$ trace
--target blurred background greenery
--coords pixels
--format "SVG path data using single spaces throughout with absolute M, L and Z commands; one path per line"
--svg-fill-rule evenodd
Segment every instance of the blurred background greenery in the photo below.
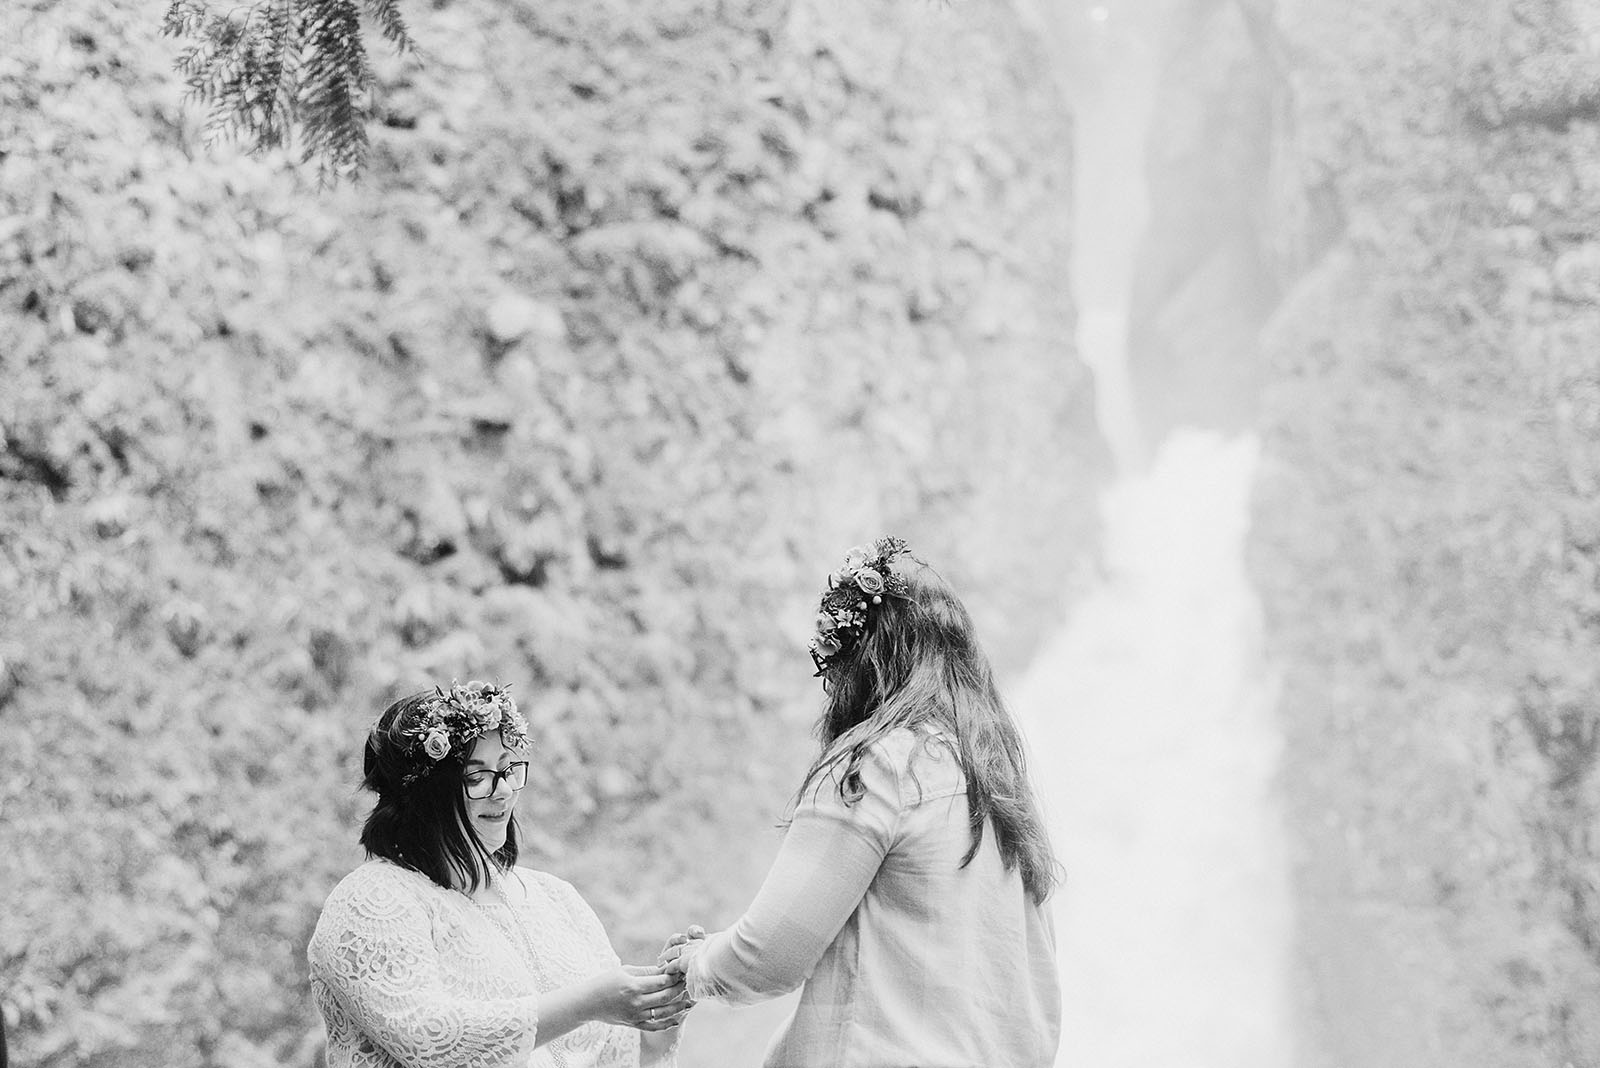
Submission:
M 1048 0 L 719 2 L 440 0 L 403 7 L 421 54 L 380 55 L 366 176 L 328 191 L 291 158 L 204 147 L 153 6 L 128 0 L 8 0 L 0 61 L 0 836 L 0 1008 L 22 1065 L 311 1067 L 321 1038 L 304 989 L 303 944 L 329 886 L 357 860 L 356 744 L 383 702 L 429 681 L 484 676 L 510 682 L 533 723 L 540 758 L 523 810 L 531 863 L 570 878 L 595 905 L 624 956 L 642 957 L 682 922 L 726 923 L 762 874 L 816 706 L 803 644 L 819 577 L 846 546 L 884 530 L 909 537 L 964 590 L 1008 678 L 1020 672 L 1095 579 L 1098 491 L 1150 454 L 1174 428 L 1197 425 L 1260 440 L 1247 547 L 1277 685 L 1297 1066 L 1600 1066 L 1600 868 L 1595 847 L 1600 708 L 1600 3 L 1595 0 Z M 1094 172 L 1085 130 L 1136 158 L 1144 214 L 1117 263 L 1074 258 L 1077 245 L 1104 250 L 1119 170 Z M 1085 369 L 1085 309 L 1115 308 L 1128 389 Z
M 321 1031 L 306 997 L 303 949 L 323 897 L 359 857 L 358 751 L 365 726 L 392 697 L 440 679 L 508 681 L 533 724 L 538 768 L 521 807 L 530 863 L 563 874 L 596 906 L 623 956 L 638 960 L 687 922 L 727 923 L 763 874 L 784 802 L 807 758 L 818 692 L 804 648 L 821 578 L 847 547 L 885 530 L 901 533 L 966 589 L 1007 662 L 1024 664 L 1093 535 L 1087 495 L 1108 466 L 1094 429 L 1089 377 L 1072 358 L 1068 291 L 1070 128 L 1041 49 L 1005 10 L 700 3 L 430 3 L 406 7 L 420 56 L 381 55 L 371 162 L 361 181 L 325 191 L 292 157 L 204 148 L 151 3 L 45 0 L 9 4 L 0 61 L 0 722 L 5 725 L 0 1003 L 22 1065 L 313 1065 Z

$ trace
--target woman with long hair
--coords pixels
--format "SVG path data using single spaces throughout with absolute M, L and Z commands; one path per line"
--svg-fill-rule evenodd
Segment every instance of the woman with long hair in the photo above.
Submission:
M 308 946 L 312 993 L 326 1025 L 328 1068 L 634 1068 L 675 1063 L 676 1029 L 688 1007 L 681 980 L 657 965 L 621 966 L 596 915 L 571 885 L 551 874 L 519 866 L 515 805 L 528 780 L 528 725 L 503 687 L 472 683 L 413 694 L 391 704 L 365 736 L 364 783 L 377 797 L 359 838 L 370 859 L 333 888 Z
M 1052 1064 L 1059 1038 L 1060 998 L 1048 901 L 1059 873 L 1027 775 L 1023 741 L 1000 695 L 968 613 L 948 585 L 897 538 L 884 538 L 849 553 L 843 568 L 829 576 L 810 649 L 825 690 L 818 756 L 799 787 L 781 850 L 755 901 L 733 926 L 705 939 L 697 929 L 675 937 L 661 960 L 686 975 L 689 996 L 747 1003 L 804 987 L 795 1013 L 767 1051 L 767 1068 L 931 1068 L 937 1066 L 1044 1068 Z

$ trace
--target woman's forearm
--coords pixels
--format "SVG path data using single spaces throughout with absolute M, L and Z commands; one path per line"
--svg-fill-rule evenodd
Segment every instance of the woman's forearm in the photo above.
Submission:
M 590 1021 L 637 1028 L 666 1018 L 676 1011 L 683 994 L 681 978 L 663 973 L 658 967 L 621 966 L 609 969 L 546 993 L 540 999 L 536 1047 L 560 1037 Z
M 685 972 L 691 998 L 715 998 L 737 1004 L 767 999 L 793 990 L 803 982 L 861 900 L 883 857 L 881 845 L 849 824 L 834 819 L 796 817 L 767 878 L 748 910 L 732 928 L 712 936 L 689 957 Z
M 538 1025 L 535 1043 L 536 1048 L 563 1036 L 596 1017 L 599 992 L 597 977 L 589 977 L 548 992 L 540 997 Z

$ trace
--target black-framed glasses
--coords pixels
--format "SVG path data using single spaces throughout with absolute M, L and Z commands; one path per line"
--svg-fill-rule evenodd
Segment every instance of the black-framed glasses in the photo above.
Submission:
M 469 799 L 484 799 L 494 794 L 498 788 L 500 780 L 504 779 L 510 786 L 513 791 L 519 791 L 526 785 L 528 765 L 528 761 L 515 761 L 499 771 L 486 769 L 466 774 L 463 778 L 465 793 Z

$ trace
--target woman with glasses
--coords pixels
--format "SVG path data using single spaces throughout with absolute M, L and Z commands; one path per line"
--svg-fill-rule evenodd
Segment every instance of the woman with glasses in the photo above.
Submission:
M 328 898 L 308 947 L 312 993 L 326 1026 L 328 1068 L 502 1068 L 557 1065 L 567 1068 L 629 1068 L 674 1064 L 677 1028 L 689 1006 L 681 980 L 656 966 L 621 966 L 595 913 L 569 884 L 549 874 L 519 866 L 514 806 L 527 780 L 527 724 L 503 687 L 471 683 L 410 695 L 387 707 L 365 740 L 364 784 L 377 798 L 359 839 L 371 859 L 342 880 Z

